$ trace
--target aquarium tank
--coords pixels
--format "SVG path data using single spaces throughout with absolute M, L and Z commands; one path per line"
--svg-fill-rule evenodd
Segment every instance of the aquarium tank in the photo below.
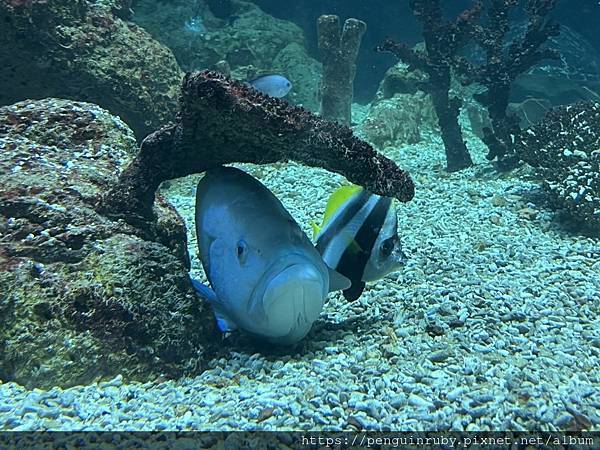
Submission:
M 526 448 L 600 448 L 600 4 L 593 0 L 0 0 L 0 448 Z

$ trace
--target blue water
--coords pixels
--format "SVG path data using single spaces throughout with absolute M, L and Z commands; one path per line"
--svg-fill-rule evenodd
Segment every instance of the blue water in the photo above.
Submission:
M 1 431 L 195 431 L 275 430 L 328 431 L 600 431 L 600 46 L 598 1 L 522 2 L 495 12 L 485 0 L 478 10 L 471 1 L 400 1 L 146 0 L 107 2 L 8 1 L 0 3 L 0 267 L 0 446 L 19 447 L 14 438 Z M 259 183 L 229 184 L 211 195 L 201 194 L 205 170 L 222 163 L 236 166 Z M 363 195 L 341 198 L 340 186 L 362 185 Z M 316 246 L 316 224 L 326 227 L 328 246 Z M 296 253 L 299 247 L 317 261 L 318 273 Z M 299 323 L 306 327 L 297 339 L 283 341 Z M 388 262 L 392 250 L 404 256 L 400 265 Z M 334 280 L 346 282 L 344 292 L 332 288 Z M 190 278 L 206 285 L 195 293 Z

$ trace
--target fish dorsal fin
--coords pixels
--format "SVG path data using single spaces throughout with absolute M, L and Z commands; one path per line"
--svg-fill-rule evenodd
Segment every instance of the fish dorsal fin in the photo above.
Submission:
M 346 277 L 338 272 L 328 267 L 329 277 L 329 292 L 332 292 L 340 290 L 345 290 L 349 288 L 352 284 L 350 280 Z
M 253 74 L 253 76 L 248 79 L 247 78 L 247 83 L 252 84 L 261 79 L 264 78 L 272 76 L 276 76 L 278 74 L 267 72 L 263 73 Z
M 362 187 L 354 185 L 345 185 L 335 190 L 332 194 L 327 203 L 323 218 L 321 229 L 323 229 L 341 207 L 348 203 L 348 201 L 363 190 Z
M 321 231 L 321 227 L 314 221 L 311 221 L 310 224 L 313 232 L 313 236 L 316 240 L 316 237 L 319 233 Z

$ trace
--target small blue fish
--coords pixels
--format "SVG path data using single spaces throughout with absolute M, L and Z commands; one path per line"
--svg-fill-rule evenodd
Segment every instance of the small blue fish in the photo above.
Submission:
M 281 98 L 288 94 L 292 87 L 292 83 L 286 78 L 280 75 L 264 75 L 249 81 L 249 83 L 252 87 L 261 92 L 272 97 Z
M 194 34 L 202 34 L 206 32 L 206 28 L 205 27 L 201 16 L 195 16 L 190 19 L 186 21 L 184 27 L 187 32 Z

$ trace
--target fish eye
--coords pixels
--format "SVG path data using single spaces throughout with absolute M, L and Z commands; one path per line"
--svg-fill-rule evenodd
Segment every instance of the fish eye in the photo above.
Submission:
M 394 247 L 394 238 L 390 238 L 388 239 L 387 239 L 381 243 L 380 250 L 383 256 L 386 257 L 390 256 Z
M 245 256 L 247 252 L 247 245 L 244 240 L 239 240 L 241 241 L 238 241 L 236 250 L 237 252 L 237 256 L 239 260 L 245 259 Z

